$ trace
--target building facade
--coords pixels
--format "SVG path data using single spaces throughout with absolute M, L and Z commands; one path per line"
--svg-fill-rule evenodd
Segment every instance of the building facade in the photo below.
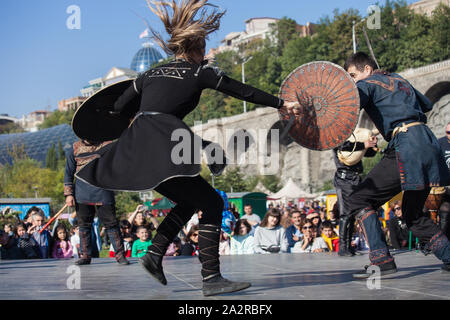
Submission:
M 258 18 L 251 18 L 245 21 L 245 31 L 229 33 L 221 42 L 220 46 L 213 51 L 218 53 L 231 50 L 238 51 L 241 45 L 245 45 L 252 41 L 259 39 L 263 40 L 271 37 L 273 33 L 273 26 L 280 20 L 276 18 L 264 17 Z M 297 25 L 296 28 L 299 37 L 311 36 L 315 31 L 314 24 L 309 22 L 305 25 Z
M 58 110 L 62 112 L 65 112 L 71 110 L 76 110 L 80 107 L 83 102 L 87 100 L 87 98 L 82 96 L 77 96 L 79 97 L 75 97 L 58 101 Z
M 414 3 L 409 6 L 409 8 L 413 10 L 415 13 L 422 14 L 427 16 L 431 16 L 433 11 L 441 4 L 448 6 L 450 6 L 450 0 L 423 0 Z
M 25 130 L 30 132 L 34 132 L 38 131 L 38 126 L 43 123 L 46 118 L 52 113 L 51 111 L 43 110 L 38 110 L 33 112 L 26 116 L 24 114 L 17 123 Z

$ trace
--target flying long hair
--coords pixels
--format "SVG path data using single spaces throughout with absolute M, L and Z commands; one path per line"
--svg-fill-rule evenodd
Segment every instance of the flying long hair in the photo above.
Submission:
M 170 35 L 170 40 L 165 40 L 161 34 L 151 29 L 154 39 L 161 47 L 165 51 L 169 54 L 180 55 L 195 51 L 199 51 L 205 47 L 205 40 L 209 34 L 219 29 L 220 25 L 220 20 L 226 11 L 220 12 L 216 9 L 218 7 L 208 3 L 208 0 L 180 0 L 178 4 L 176 0 L 166 1 L 155 1 L 147 0 L 148 5 L 152 12 L 156 14 L 163 22 L 166 32 Z M 215 8 L 208 14 L 207 6 Z M 195 18 L 199 13 L 197 21 Z

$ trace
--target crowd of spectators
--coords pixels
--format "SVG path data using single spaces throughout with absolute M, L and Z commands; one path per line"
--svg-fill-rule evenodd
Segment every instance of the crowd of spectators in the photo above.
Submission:
M 242 216 L 238 212 L 233 204 L 229 203 L 224 210 L 219 251 L 221 255 L 253 254 L 304 253 L 335 252 L 339 250 L 339 213 L 336 205 L 328 213 L 326 208 L 315 201 L 300 208 L 294 205 L 269 205 L 265 213 L 254 213 L 251 205 L 244 205 Z M 2 227 L 0 239 L 1 259 L 37 259 L 54 258 L 59 259 L 78 258 L 80 245 L 76 215 L 76 212 L 72 213 L 67 220 L 57 219 L 51 229 L 40 232 L 46 221 L 46 217 L 40 208 L 34 207 L 28 211 L 23 220 L 19 220 L 15 223 L 0 223 Z M 143 205 L 139 205 L 134 212 L 123 215 L 120 221 L 120 228 L 123 238 L 126 257 L 140 257 L 145 255 L 152 239 L 152 235 L 159 225 L 158 219 Z M 168 249 L 165 256 L 198 256 L 198 246 L 199 224 L 202 215 L 202 211 L 197 211 L 183 228 Z M 401 202 L 394 202 L 391 209 L 391 218 L 384 228 L 386 236 L 393 249 L 401 249 L 410 246 L 410 234 L 402 217 Z M 109 257 L 114 257 L 114 251 L 109 242 L 104 228 L 100 228 L 97 217 L 94 221 L 92 235 L 93 247 L 98 250 L 96 258 L 103 249 Z M 368 250 L 364 235 L 358 224 L 356 224 L 352 244 L 356 251 Z

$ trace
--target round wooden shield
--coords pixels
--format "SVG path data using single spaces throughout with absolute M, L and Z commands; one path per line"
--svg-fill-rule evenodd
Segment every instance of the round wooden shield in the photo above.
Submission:
M 299 114 L 291 118 L 284 106 L 279 111 L 280 117 L 287 126 L 289 136 L 302 146 L 314 150 L 327 150 L 332 149 L 340 145 L 348 139 L 357 125 L 359 113 L 359 94 L 356 85 L 348 73 L 338 65 L 324 61 L 316 61 L 301 66 L 294 70 L 283 82 L 280 89 L 280 97 L 287 101 L 298 101 L 300 105 Z
M 76 135 L 81 139 L 98 142 L 113 140 L 119 138 L 123 131 L 129 126 L 130 122 L 139 109 L 140 98 L 136 97 L 126 105 L 121 113 L 111 114 L 115 102 L 134 81 L 132 79 L 119 82 L 109 86 L 97 92 L 84 102 L 75 113 L 72 122 L 72 128 Z

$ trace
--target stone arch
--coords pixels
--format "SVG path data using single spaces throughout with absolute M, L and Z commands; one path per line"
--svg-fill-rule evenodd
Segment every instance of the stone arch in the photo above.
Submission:
M 233 134 L 228 141 L 227 146 L 227 155 L 229 155 L 233 158 L 231 159 L 233 163 L 238 163 L 240 158 L 248 151 L 250 147 L 256 144 L 256 140 L 251 133 L 244 129 L 240 129 L 233 133 Z
M 279 147 L 277 151 L 280 152 L 294 141 L 289 135 L 289 134 L 284 132 L 284 130 L 286 126 L 283 120 L 278 120 L 280 121 L 277 121 L 272 125 L 267 133 L 266 140 L 266 146 L 267 156 L 271 156 L 273 138 L 272 137 L 272 130 L 278 130 L 278 139 L 277 144 L 278 142 Z

